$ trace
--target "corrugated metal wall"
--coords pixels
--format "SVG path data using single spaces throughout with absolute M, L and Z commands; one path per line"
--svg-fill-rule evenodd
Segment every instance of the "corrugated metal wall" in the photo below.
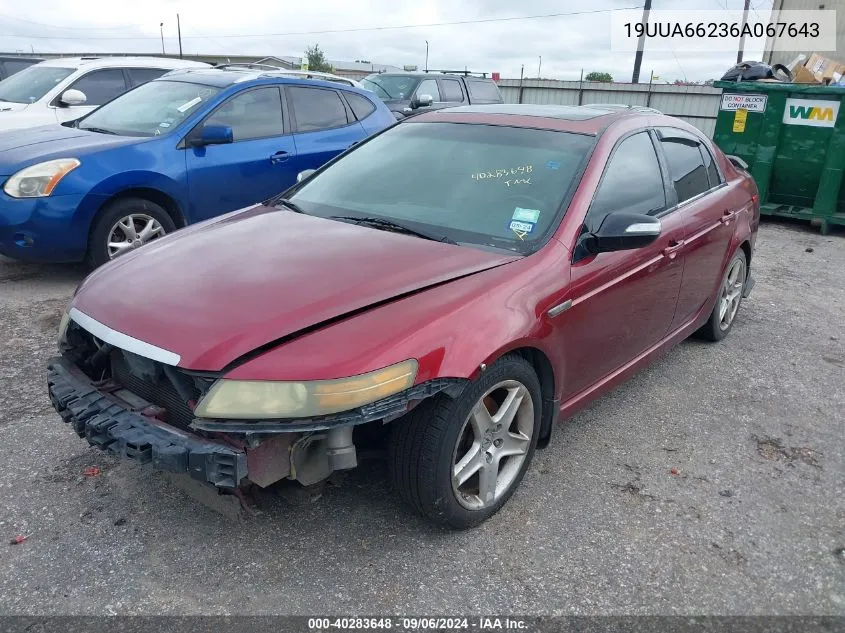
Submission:
M 695 126 L 707 135 L 712 136 L 720 100 L 721 90 L 707 86 L 680 86 L 661 84 L 633 84 L 524 79 L 521 88 L 519 79 L 501 79 L 498 84 L 506 103 L 554 104 L 559 105 L 584 105 L 592 103 L 614 103 L 632 105 L 650 106 L 668 115 L 676 116 Z

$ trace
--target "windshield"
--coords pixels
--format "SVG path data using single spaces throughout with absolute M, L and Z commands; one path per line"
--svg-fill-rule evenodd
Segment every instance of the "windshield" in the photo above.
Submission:
M 523 253 L 534 252 L 558 225 L 561 211 L 572 192 L 594 142 L 594 137 L 569 133 L 512 127 L 445 123 L 409 123 L 399 125 L 360 146 L 298 189 L 290 198 L 305 212 L 323 217 L 339 216 L 372 217 L 392 220 L 430 235 L 442 236 L 459 243 L 507 249 Z
M 365 88 L 374 92 L 381 98 L 386 99 L 410 99 L 421 78 L 412 76 L 381 75 L 376 74 L 368 76 L 360 81 Z
M 40 99 L 56 85 L 76 70 L 76 69 L 34 65 L 0 81 L 0 101 L 30 104 Z
M 155 136 L 168 133 L 177 127 L 189 115 L 219 92 L 218 88 L 193 83 L 172 81 L 150 81 L 102 106 L 80 121 L 78 128 L 127 136 Z

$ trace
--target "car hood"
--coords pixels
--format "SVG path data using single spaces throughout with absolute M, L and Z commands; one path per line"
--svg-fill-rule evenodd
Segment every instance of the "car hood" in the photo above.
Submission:
M 27 108 L 29 104 L 25 103 L 20 103 L 4 101 L 0 101 L 0 113 L 19 112 L 23 111 Z M 2 122 L 0 122 L 0 129 L 2 129 Z
M 0 175 L 8 175 L 30 164 L 61 157 L 79 157 L 94 151 L 139 142 L 140 138 L 95 133 L 54 124 L 11 131 L 0 134 Z M 0 126 L 4 117 L 0 113 Z
M 517 255 L 490 252 L 259 206 L 177 233 L 124 256 L 95 272 L 81 285 L 72 306 L 112 330 L 179 355 L 179 367 L 218 372 L 254 350 L 280 342 L 315 327 L 389 300 L 518 259 Z

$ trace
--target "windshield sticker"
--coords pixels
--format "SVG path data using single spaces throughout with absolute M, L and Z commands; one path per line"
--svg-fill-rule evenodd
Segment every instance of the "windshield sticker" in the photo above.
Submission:
M 533 231 L 535 224 L 528 222 L 522 222 L 514 220 L 509 223 L 510 230 L 511 230 L 521 237 Z
M 470 176 L 475 180 L 498 179 L 508 176 L 512 176 L 528 174 L 532 173 L 533 169 L 533 165 L 528 164 L 512 168 L 490 170 L 474 173 Z
M 560 162 L 551 160 L 546 163 L 546 166 L 548 169 L 557 170 L 560 168 Z
M 516 207 L 512 216 L 512 220 L 522 222 L 526 222 L 534 224 L 539 220 L 540 210 Z
M 176 108 L 180 113 L 184 113 L 191 108 L 202 101 L 202 98 L 198 96 L 191 100 Z
M 508 188 L 514 185 L 522 184 L 531 185 L 531 177 L 523 179 L 518 179 L 508 180 L 504 182 Z

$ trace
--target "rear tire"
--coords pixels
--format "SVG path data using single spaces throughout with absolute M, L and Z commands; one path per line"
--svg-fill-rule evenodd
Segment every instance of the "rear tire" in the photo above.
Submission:
M 476 382 L 469 385 L 454 399 L 442 393 L 423 402 L 401 419 L 392 423 L 388 454 L 389 473 L 394 487 L 402 498 L 419 514 L 436 523 L 453 528 L 464 529 L 478 525 L 497 512 L 508 500 L 520 483 L 530 463 L 540 433 L 542 400 L 539 381 L 531 364 L 519 355 L 508 355 L 495 362 Z
M 93 270 L 120 255 L 135 249 L 148 242 L 176 230 L 176 224 L 164 208 L 153 202 L 144 198 L 128 197 L 115 200 L 107 204 L 94 223 L 90 234 L 87 253 L 87 263 Z M 109 244 L 121 244 L 126 243 L 124 251 Z
M 740 248 L 733 257 L 727 267 L 718 291 L 717 298 L 712 312 L 707 322 L 695 333 L 698 338 L 713 342 L 717 342 L 725 338 L 732 328 L 740 307 L 747 277 L 748 268 L 745 252 Z

